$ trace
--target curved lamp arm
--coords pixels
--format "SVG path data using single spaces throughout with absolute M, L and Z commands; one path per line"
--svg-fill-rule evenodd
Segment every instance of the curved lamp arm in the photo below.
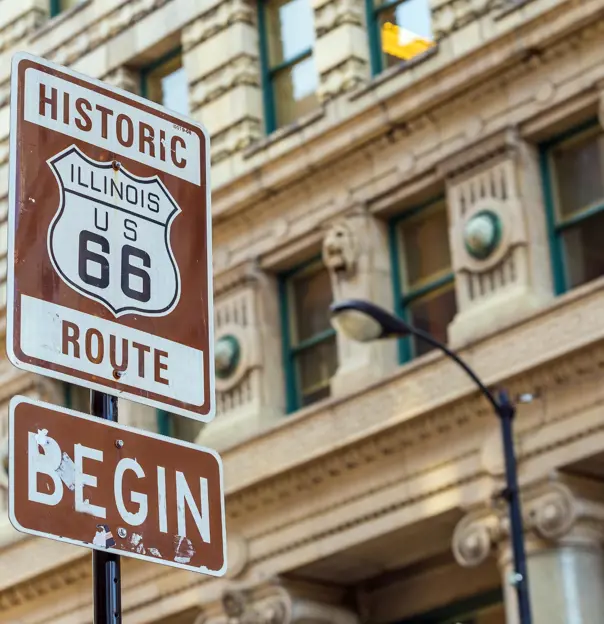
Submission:
M 509 399 L 505 393 L 500 393 L 500 401 L 497 400 L 493 394 L 484 384 L 465 361 L 453 351 L 430 334 L 411 325 L 380 307 L 366 300 L 348 300 L 334 303 L 330 307 L 333 325 L 348 335 L 355 332 L 344 330 L 344 323 L 340 320 L 346 315 L 354 315 L 357 320 L 362 319 L 360 326 L 363 322 L 367 324 L 362 336 L 350 336 L 361 341 L 408 336 L 411 334 L 438 349 L 459 365 L 467 374 L 495 409 L 497 414 L 501 415 L 504 406 L 510 406 Z

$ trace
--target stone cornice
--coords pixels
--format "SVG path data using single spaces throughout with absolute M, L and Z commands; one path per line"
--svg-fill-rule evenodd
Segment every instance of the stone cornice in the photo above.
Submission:
M 427 59 L 418 72 L 418 79 L 409 83 L 407 75 L 402 74 L 361 96 L 355 95 L 348 106 L 337 108 L 345 114 L 335 123 L 327 103 L 325 119 L 305 129 L 303 141 L 291 140 L 292 147 L 275 160 L 267 153 L 259 152 L 238 167 L 238 179 L 215 189 L 213 203 L 215 217 L 220 220 L 284 186 L 337 159 L 339 167 L 345 154 L 352 153 L 373 137 L 397 130 L 403 120 L 408 126 L 416 118 L 425 116 L 428 110 L 434 115 L 446 114 L 444 110 L 438 113 L 439 107 L 459 106 L 461 99 L 466 106 L 475 101 L 477 91 L 484 93 L 496 85 L 501 85 L 519 70 L 530 71 L 531 65 L 522 62 L 530 56 L 530 50 L 543 48 L 560 39 L 571 38 L 569 33 L 582 29 L 593 38 L 598 35 L 596 22 L 604 12 L 604 1 L 590 0 L 589 6 L 564 2 L 519 26 L 452 63 L 443 61 L 444 52 Z M 290 163 L 297 153 L 300 165 L 292 169 Z M 401 84 L 401 88 L 396 88 L 397 79 Z
M 223 452 L 226 490 L 231 499 L 231 510 L 238 499 L 262 498 L 260 491 L 254 491 L 273 479 L 282 480 L 284 487 L 291 487 L 292 474 L 304 466 L 300 479 L 312 470 L 330 471 L 329 463 L 338 454 L 366 454 L 358 445 L 366 444 L 374 448 L 378 436 L 385 436 L 385 443 L 395 428 L 407 425 L 410 437 L 416 437 L 419 415 L 434 429 L 454 409 L 465 415 L 489 409 L 471 382 L 455 364 L 438 354 L 432 353 L 401 368 L 391 376 L 367 389 L 344 398 L 328 400 L 286 419 L 277 426 Z M 604 321 L 600 312 L 604 304 L 604 280 L 600 279 L 553 301 L 550 306 L 526 320 L 463 349 L 460 353 L 488 385 L 504 383 L 514 392 L 522 393 L 551 383 L 553 374 L 562 377 L 575 374 L 575 356 L 585 362 L 585 356 L 579 352 L 589 346 L 599 355 L 588 358 L 589 368 L 596 366 L 604 346 Z M 278 488 L 276 482 L 271 482 L 271 489 Z
M 0 29 L 0 53 L 15 45 L 26 37 L 31 33 L 39 29 L 40 26 L 47 17 L 46 13 L 39 8 L 32 8 L 26 12 L 21 14 L 9 23 L 3 25 Z

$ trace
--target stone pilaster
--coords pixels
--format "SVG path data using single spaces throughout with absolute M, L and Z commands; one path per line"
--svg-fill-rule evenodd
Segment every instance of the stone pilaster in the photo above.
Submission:
M 391 310 L 393 305 L 390 261 L 386 225 L 360 209 L 359 211 L 333 223 L 328 230 L 323 241 L 323 261 L 330 273 L 334 300 L 355 299 L 366 299 Z M 396 366 L 396 341 L 387 341 L 362 344 L 337 334 L 339 367 L 331 382 L 332 396 L 349 394 L 351 388 L 360 388 L 380 379 Z
M 153 432 L 158 432 L 157 417 L 157 410 L 149 406 L 123 399 L 118 399 L 118 406 L 119 420 L 120 424 L 124 424 L 135 428 Z
M 138 72 L 135 71 L 127 67 L 119 67 L 103 78 L 104 82 L 132 93 L 138 94 L 140 91 L 140 78 Z
M 359 84 L 370 79 L 369 51 L 367 33 L 364 24 L 365 5 L 363 0 L 313 0 L 316 38 L 314 49 L 314 58 L 319 76 L 318 99 L 323 102 L 353 89 Z
M 209 607 L 199 619 L 199 624 L 264 624 L 360 624 L 357 614 L 339 605 L 340 593 L 309 584 L 296 584 L 281 582 L 278 578 L 257 586 L 251 585 L 233 584 L 223 591 L 220 603 Z
M 202 15 L 182 30 L 183 63 L 190 85 L 190 96 L 191 116 L 203 123 L 210 133 L 212 162 L 216 163 L 243 149 L 263 134 L 263 115 L 260 79 L 259 48 L 255 6 L 243 0 L 227 0 Z
M 553 296 L 545 216 L 537 154 L 534 148 L 521 140 L 511 130 L 504 135 L 492 138 L 449 161 L 442 172 L 447 176 L 447 196 L 450 215 L 450 232 L 453 268 L 455 272 L 458 313 L 449 328 L 449 342 L 454 347 L 460 347 L 487 334 L 495 332 L 529 315 L 546 304 Z
M 523 499 L 523 509 L 529 590 L 534 624 L 585 624 L 601 621 L 604 604 L 604 488 L 601 484 L 582 479 L 563 478 L 565 480 L 550 481 L 532 489 Z M 493 553 L 497 553 L 506 605 L 506 624 L 518 624 L 517 602 L 512 573 L 513 563 L 506 507 L 496 509 L 478 511 L 463 518 L 457 526 L 453 538 L 453 550 L 456 560 L 463 566 L 477 566 Z
M 267 427 L 284 415 L 284 385 L 281 364 L 281 347 L 278 290 L 275 278 L 251 264 L 226 275 L 218 275 L 215 279 L 215 357 L 217 418 L 202 430 L 198 439 L 199 443 L 218 449 L 233 445 Z
M 0 14 L 0 53 L 8 50 L 24 41 L 26 37 L 42 26 L 44 22 L 48 19 L 50 3 L 46 0 L 24 0 L 17 2 L 7 3 Z

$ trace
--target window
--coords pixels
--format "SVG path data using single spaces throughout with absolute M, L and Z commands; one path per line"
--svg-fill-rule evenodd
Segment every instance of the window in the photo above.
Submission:
M 53 17 L 65 11 L 74 7 L 82 2 L 84 0 L 50 0 L 50 17 Z
M 330 380 L 337 368 L 337 352 L 335 332 L 329 322 L 329 306 L 332 301 L 332 294 L 329 273 L 318 259 L 293 271 L 281 279 L 281 293 L 284 353 L 284 360 L 287 388 L 287 411 L 290 412 L 330 396 Z
M 195 443 L 197 437 L 201 431 L 204 423 L 182 416 L 175 415 L 159 408 L 156 412 L 158 433 L 188 442 Z
M 431 22 L 431 14 L 429 0 L 366 0 L 368 17 L 371 53 L 372 71 L 374 75 L 379 73 L 383 70 L 411 59 L 427 50 L 434 45 Z
M 431 334 L 442 342 L 447 342 L 447 329 L 457 312 L 457 308 L 450 252 L 448 219 L 445 202 L 440 200 L 420 208 L 409 212 L 393 221 L 391 229 L 391 246 L 394 260 L 395 294 L 399 314 L 414 326 Z M 402 362 L 430 351 L 432 347 L 424 342 L 415 338 L 406 338 L 400 342 L 400 358 Z
M 188 86 L 186 73 L 182 65 L 182 59 L 180 51 L 174 51 L 141 70 L 141 87 L 143 96 L 174 111 L 185 115 L 189 115 Z
M 65 407 L 87 414 L 90 413 L 90 390 L 86 388 L 65 382 L 64 387 L 64 399 Z
M 259 17 L 263 74 L 264 102 L 267 133 L 292 122 L 316 108 L 318 104 L 317 94 L 318 77 L 313 57 L 314 31 L 314 16 L 310 0 L 271 0 L 259 3 Z
M 558 138 L 542 148 L 542 168 L 551 244 L 555 286 L 557 295 L 604 275 L 604 248 L 601 242 L 604 231 L 604 131 L 594 122 L 587 125 L 572 134 Z

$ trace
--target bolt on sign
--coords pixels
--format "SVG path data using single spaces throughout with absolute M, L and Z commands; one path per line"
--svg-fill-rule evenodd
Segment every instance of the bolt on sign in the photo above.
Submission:
M 7 353 L 17 367 L 123 397 L 204 421 L 214 418 L 214 394 L 209 153 L 207 132 L 190 120 L 146 100 L 28 54 L 17 53 L 12 63 L 10 154 L 8 310 Z
M 10 460 L 9 473 L 9 516 L 14 528 L 25 533 L 176 567 L 212 576 L 222 576 L 226 570 L 225 522 L 221 459 L 214 451 L 23 397 L 16 396 L 10 402 L 9 419 Z

